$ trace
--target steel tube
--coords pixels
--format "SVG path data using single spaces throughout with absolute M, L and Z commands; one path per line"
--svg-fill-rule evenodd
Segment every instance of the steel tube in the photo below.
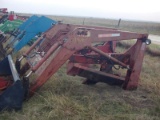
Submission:
M 43 39 L 45 38 L 41 37 L 35 42 L 34 43 L 30 48 L 23 56 L 27 56 L 32 50 L 33 49 L 34 49 L 37 44 Z
M 129 69 L 127 65 L 116 59 L 112 57 L 106 53 L 105 53 L 102 51 L 92 46 L 89 46 L 87 47 L 98 53 L 108 58 L 109 59 L 110 59 L 115 62 L 124 67 L 128 68 Z
M 32 71 L 36 71 L 49 57 L 60 45 L 59 43 L 55 43 L 49 50 L 45 56 L 41 59 L 39 63 L 35 65 L 32 69 Z
M 20 80 L 18 73 L 15 67 L 15 65 L 12 59 L 11 55 L 8 55 L 8 59 L 11 70 L 13 78 L 14 78 L 14 82 L 17 82 L 15 81 Z

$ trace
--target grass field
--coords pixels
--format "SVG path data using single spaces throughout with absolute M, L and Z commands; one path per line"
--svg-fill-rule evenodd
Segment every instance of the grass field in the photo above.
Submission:
M 46 16 L 52 19 L 62 21 L 64 23 L 79 24 L 84 25 L 82 24 L 87 25 L 97 26 L 110 27 L 115 27 L 117 28 L 118 23 L 119 19 L 115 20 L 115 19 L 96 18 L 93 18 L 89 17 L 91 18 L 78 17 L 58 16 Z M 127 30 L 135 32 L 146 33 L 158 35 L 160 35 L 160 23 L 148 22 L 133 21 L 129 21 L 125 20 L 122 19 L 120 23 L 119 29 Z
M 58 21 L 62 21 L 63 23 L 72 24 L 89 25 L 95 26 L 112 27 L 117 27 L 119 19 L 113 19 L 101 18 L 85 17 L 80 17 L 64 16 L 58 16 L 48 15 L 44 15 L 50 18 Z M 120 24 L 119 29 L 127 30 L 135 32 L 146 33 L 158 35 L 160 35 L 160 21 L 159 23 L 153 22 L 137 21 L 129 21 L 121 19 L 121 23 Z M 19 12 L 19 15 L 24 15 L 31 16 L 31 14 L 20 14 Z
M 66 65 L 63 65 L 59 70 L 30 100 L 26 101 L 23 105 L 23 110 L 19 111 L 8 112 L 4 111 L 0 113 L 0 120 L 160 120 L 160 76 L 159 72 L 160 68 L 160 46 L 152 44 L 146 48 L 152 51 L 157 51 L 157 55 L 153 55 L 152 52 L 146 52 L 142 70 L 138 89 L 134 91 L 125 91 L 119 87 L 106 85 L 108 84 L 99 83 L 93 86 L 88 86 L 81 84 L 83 78 L 77 77 L 73 77 L 65 75 L 66 69 Z M 160 24 L 158 23 L 129 22 L 122 20 L 120 28 L 126 30 L 141 32 L 145 32 L 155 34 L 160 34 Z M 86 18 L 84 24 L 87 25 L 113 27 L 117 26 L 117 20 L 100 19 L 92 18 Z M 61 20 L 66 23 L 79 24 L 83 24 L 84 18 L 64 17 L 56 16 L 51 17 L 56 20 Z

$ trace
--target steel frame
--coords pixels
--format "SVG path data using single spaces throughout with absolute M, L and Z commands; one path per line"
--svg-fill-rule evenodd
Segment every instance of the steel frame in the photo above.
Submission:
M 30 47 L 30 49 L 17 61 L 20 62 L 25 57 L 27 61 L 26 64 L 21 67 L 20 71 L 22 76 L 26 75 L 28 78 L 33 72 L 37 73 L 37 77 L 34 83 L 30 84 L 30 95 L 33 95 L 35 91 L 43 85 L 66 61 L 68 61 L 67 70 L 67 74 L 74 76 L 76 75 L 81 76 L 86 78 L 85 84 L 94 84 L 98 82 L 103 82 L 107 83 L 111 85 L 117 85 L 121 86 L 125 89 L 129 90 L 136 89 L 138 85 L 144 54 L 146 48 L 146 44 L 145 42 L 148 38 L 148 34 L 142 34 L 125 31 L 120 30 L 111 28 L 97 27 L 77 25 L 61 24 L 57 24 L 49 30 Z M 137 39 L 136 43 L 123 53 L 115 53 L 116 46 L 116 42 L 124 40 L 130 40 L 133 39 Z M 127 70 L 126 76 L 122 77 L 118 75 L 112 74 L 111 71 L 114 65 L 118 65 L 122 68 Z M 89 66 L 93 64 L 97 64 L 100 65 L 100 70 L 95 70 Z M 35 63 L 35 59 L 37 59 L 37 55 L 40 58 Z M 104 43 L 100 45 L 94 45 L 97 43 Z

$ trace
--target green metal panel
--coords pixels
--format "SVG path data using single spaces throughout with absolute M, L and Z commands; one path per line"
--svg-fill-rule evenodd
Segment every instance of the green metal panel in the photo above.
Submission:
M 17 28 L 24 22 L 21 20 L 16 20 L 12 21 L 6 20 L 8 21 L 5 21 L 3 25 L 0 25 L 0 30 L 3 32 L 9 32 L 15 29 L 16 28 Z

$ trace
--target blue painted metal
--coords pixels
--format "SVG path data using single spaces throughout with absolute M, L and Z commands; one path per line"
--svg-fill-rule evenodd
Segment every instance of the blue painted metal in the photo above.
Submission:
M 10 41 L 9 39 L 8 46 L 13 47 L 13 45 L 16 43 L 14 42 L 18 42 L 18 40 L 20 40 L 24 35 L 24 31 L 25 33 L 26 28 L 30 27 L 33 23 L 34 25 L 34 21 L 35 23 L 38 18 L 39 20 L 39 17 L 35 15 L 32 16 L 28 19 L 21 25 L 16 29 L 15 30 L 14 32 L 16 32 L 16 36 L 14 36 Z
M 34 37 L 39 33 L 45 32 L 46 31 L 54 25 L 52 24 L 56 24 L 56 21 L 55 21 L 44 16 L 42 16 L 37 19 L 37 17 L 36 16 L 32 16 L 31 22 L 28 22 L 26 21 L 25 25 L 21 25 L 19 28 L 21 31 L 22 33 L 22 28 L 24 32 L 25 30 L 25 34 L 19 41 L 17 38 L 12 47 L 15 50 L 13 51 L 18 51 L 22 48 Z
M 28 27 L 32 25 L 38 18 L 39 20 L 39 17 L 35 15 L 32 16 L 21 25 L 19 26 L 19 30 L 24 30 Z

